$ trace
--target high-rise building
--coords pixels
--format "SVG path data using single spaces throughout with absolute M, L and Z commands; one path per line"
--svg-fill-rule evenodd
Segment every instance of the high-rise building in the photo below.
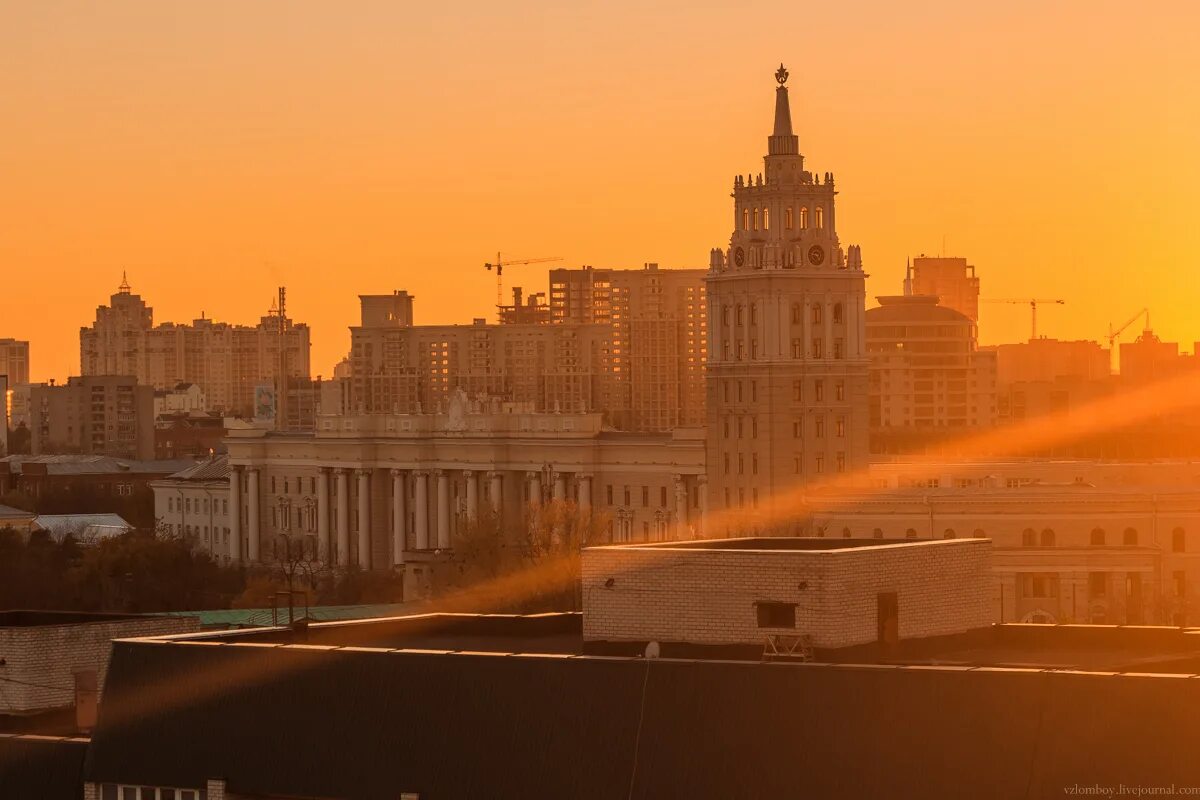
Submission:
M 510 404 L 533 411 L 593 412 L 599 407 L 606 328 L 596 324 L 488 324 L 480 318 L 470 325 L 413 325 L 413 297 L 402 291 L 388 295 L 361 295 L 361 324 L 351 328 L 350 411 L 361 413 L 430 413 L 447 408 L 451 395 L 460 388 L 474 399 Z
M 903 452 L 911 446 L 920 447 L 941 436 L 994 425 L 996 416 L 996 360 L 994 351 L 979 351 L 976 325 L 968 316 L 939 302 L 939 297 L 924 295 L 877 297 L 880 306 L 866 311 L 867 348 L 870 359 L 870 416 L 872 449 L 877 452 Z
M 81 366 L 82 375 L 133 375 L 141 383 L 157 389 L 170 389 L 183 381 L 198 384 L 204 391 L 210 410 L 246 415 L 252 412 L 255 386 L 275 381 L 280 369 L 280 349 L 282 340 L 288 377 L 310 377 L 310 334 L 307 325 L 284 318 L 274 308 L 254 326 L 232 325 L 201 317 L 189 325 L 169 323 L 154 324 L 152 308 L 123 281 L 117 293 L 111 296 L 109 306 L 98 306 L 94 324 L 80 330 Z
M 704 423 L 704 366 L 707 356 L 707 311 L 705 295 L 705 269 L 662 269 L 650 262 L 641 269 L 555 269 L 550 272 L 550 319 L 557 324 L 597 323 L 608 327 L 608 347 L 602 404 L 610 422 L 619 429 L 634 431 L 665 431 L 680 427 L 701 427 Z
M 731 533 L 794 527 L 784 521 L 782 493 L 866 466 L 868 457 L 868 361 L 865 346 L 865 276 L 858 246 L 842 250 L 836 231 L 834 174 L 817 175 L 806 169 L 792 126 L 785 68 L 780 67 L 777 78 L 774 130 L 769 137 L 764 174 L 734 179 L 734 230 L 727 250 L 713 249 L 708 279 L 709 329 L 707 399 L 707 466 L 711 508 L 741 511 L 740 522 L 719 525 Z
M 154 389 L 140 384 L 134 376 L 78 376 L 69 378 L 67 385 L 35 385 L 31 391 L 31 446 L 33 455 L 71 453 L 146 460 L 154 458 Z
M 29 383 L 30 365 L 29 342 L 10 338 L 0 339 L 0 375 L 7 375 L 9 387 Z
M 931 295 L 939 297 L 939 305 L 955 310 L 968 318 L 974 323 L 978 323 L 978 313 L 980 282 L 976 275 L 974 266 L 968 264 L 966 258 L 948 257 L 931 257 L 922 255 L 913 259 L 908 269 L 905 284 L 905 295 Z

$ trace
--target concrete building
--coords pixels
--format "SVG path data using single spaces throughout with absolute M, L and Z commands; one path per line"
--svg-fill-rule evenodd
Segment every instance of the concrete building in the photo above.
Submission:
M 609 332 L 603 402 L 604 413 L 616 428 L 634 431 L 668 431 L 677 427 L 701 427 L 705 421 L 704 365 L 707 359 L 707 331 L 706 270 L 696 269 L 662 269 L 650 262 L 641 269 L 555 269 L 550 271 L 549 315 L 554 324 L 580 324 L 595 323 L 607 326 Z
M 780 636 L 804 636 L 806 647 L 832 649 L 964 633 L 992 622 L 989 585 L 991 543 L 984 539 L 907 541 L 903 540 L 782 538 L 774 537 L 587 548 L 583 555 L 582 578 L 585 607 L 583 636 L 586 643 L 647 643 L 719 647 L 781 645 Z
M 204 413 L 208 407 L 207 399 L 202 388 L 198 384 L 187 382 L 182 382 L 170 389 L 156 389 L 154 393 L 154 414 L 155 418 L 170 414 L 179 414 Z
M 405 565 L 418 568 L 451 548 L 458 530 L 488 507 L 502 520 L 505 530 L 520 530 L 531 507 L 553 500 L 572 501 L 602 522 L 612 541 L 647 541 L 694 537 L 703 534 L 706 497 L 703 441 L 700 431 L 680 429 L 670 434 L 636 434 L 603 430 L 599 414 L 523 413 L 473 401 L 459 390 L 442 414 L 368 414 L 321 418 L 315 434 L 288 434 L 255 430 L 230 430 L 230 507 L 239 510 L 229 521 L 233 537 L 249 561 L 266 560 L 277 537 L 301 538 L 321 561 L 377 569 Z
M 154 323 L 152 310 L 124 280 L 108 306 L 99 306 L 92 326 L 80 329 L 81 372 L 84 376 L 105 375 L 134 375 L 139 383 L 166 391 L 185 381 L 201 386 L 207 401 L 207 409 L 246 416 L 252 413 L 255 385 L 275 381 L 280 370 L 281 316 L 274 308 L 254 326 L 231 325 L 202 317 L 189 324 Z M 284 329 L 282 339 L 288 377 L 310 376 L 310 335 L 307 325 L 282 318 Z
M 473 398 L 494 398 L 513 407 L 535 412 L 587 413 L 599 410 L 604 372 L 606 328 L 593 324 L 489 324 L 480 318 L 470 325 L 415 325 L 413 321 L 413 297 L 402 291 L 387 295 L 361 295 L 361 324 L 351 328 L 350 410 L 354 413 L 408 414 L 437 412 L 446 408 L 453 393 L 461 389 Z
M 969 317 L 940 303 L 937 297 L 926 295 L 879 297 L 880 306 L 866 310 L 867 351 L 870 357 L 870 415 L 872 446 L 874 452 L 903 452 L 932 443 L 942 437 L 989 427 L 996 422 L 996 365 L 994 353 L 978 349 L 976 325 Z
M 707 384 L 707 427 L 710 506 L 738 510 L 744 515 L 736 529 L 713 531 L 715 536 L 766 529 L 758 513 L 771 514 L 777 494 L 866 466 L 868 451 L 868 360 L 865 345 L 865 291 L 861 255 L 856 245 L 843 252 L 836 233 L 835 188 L 832 172 L 819 176 L 807 170 L 792 128 L 785 68 L 779 68 L 774 130 L 769 138 L 764 174 L 734 178 L 733 233 L 727 250 L 713 249 L 707 282 L 709 333 Z
M 1037 338 L 1026 342 L 995 345 L 998 384 L 1002 387 L 1015 383 L 1048 382 L 1064 379 L 1083 381 L 1105 381 L 1111 374 L 1109 350 L 1094 341 L 1086 340 L 1067 341 L 1048 338 Z
M 954 310 L 966 317 L 973 323 L 978 323 L 978 312 L 980 285 L 974 266 L 968 264 L 966 258 L 950 257 L 930 257 L 922 254 L 911 261 L 908 267 L 905 284 L 905 295 L 931 295 L 937 297 L 940 305 Z
M 67 385 L 37 385 L 31 391 L 31 447 L 33 455 L 71 453 L 146 460 L 154 457 L 154 390 L 131 376 L 103 375 L 87 375 L 69 378 Z
M 7 376 L 9 387 L 19 384 L 26 384 L 30 382 L 30 351 L 29 342 L 10 338 L 2 338 L 0 342 L 0 375 Z
M 230 472 L 228 456 L 216 456 L 161 479 L 150 482 L 150 486 L 154 493 L 154 514 L 156 525 L 168 535 L 182 537 L 189 540 L 220 563 L 229 563 L 234 560 L 231 551 L 231 529 L 229 500 L 230 490 Z

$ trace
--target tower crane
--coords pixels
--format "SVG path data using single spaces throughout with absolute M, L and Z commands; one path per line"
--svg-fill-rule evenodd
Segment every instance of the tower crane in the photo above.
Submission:
M 1130 319 L 1120 326 L 1114 329 L 1113 325 L 1110 323 L 1107 337 L 1110 349 L 1110 361 L 1115 352 L 1115 345 L 1117 338 L 1135 322 L 1140 318 L 1145 318 L 1143 330 L 1143 335 L 1150 333 L 1151 329 L 1150 318 L 1150 313 L 1148 308 L 1142 308 L 1133 315 Z
M 1064 305 L 1066 300 L 1060 299 L 1043 299 L 1032 298 L 1028 299 L 986 299 L 982 302 L 991 303 L 1022 304 L 1028 304 L 1031 310 L 1031 339 L 1037 339 L 1037 310 L 1038 304 L 1053 304 Z
M 496 271 L 496 294 L 497 298 L 496 305 L 498 310 L 503 304 L 503 297 L 502 276 L 504 268 L 510 266 L 557 261 L 561 260 L 561 257 L 547 257 L 527 259 L 503 259 L 498 251 L 495 262 L 488 262 L 484 264 L 487 271 Z

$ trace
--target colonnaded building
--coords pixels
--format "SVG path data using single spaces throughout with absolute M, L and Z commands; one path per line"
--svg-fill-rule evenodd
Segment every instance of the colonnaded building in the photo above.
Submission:
M 457 534 L 485 513 L 497 513 L 506 530 L 522 524 L 531 506 L 566 499 L 601 521 L 607 540 L 618 543 L 769 533 L 863 539 L 987 538 L 995 542 L 993 612 L 996 621 L 1182 622 L 1196 617 L 1194 586 L 1200 585 L 1200 463 L 1114 464 L 1090 461 L 868 462 L 867 432 L 871 421 L 863 263 L 857 247 L 841 250 L 835 230 L 833 175 L 807 172 L 791 122 L 785 72 L 781 69 L 764 176 L 734 180 L 734 231 L 727 249 L 713 251 L 704 282 L 691 270 L 552 272 L 550 309 L 514 325 L 413 326 L 411 298 L 404 293 L 363 297 L 363 324 L 352 329 L 350 401 L 341 414 L 320 416 L 314 432 L 234 431 L 228 440 L 228 517 L 206 544 L 222 560 L 269 560 L 280 540 L 301 538 L 318 558 L 331 564 L 401 570 L 420 586 L 428 564 L 447 558 Z M 707 425 L 684 426 L 696 417 L 695 358 L 707 365 Z M 643 349 L 670 339 L 674 372 L 661 376 L 661 357 Z M 161 491 L 199 491 L 183 474 Z M 162 498 L 172 524 L 185 525 L 177 502 Z M 557 347 L 571 356 L 558 365 L 550 355 Z M 534 380 L 515 379 L 530 364 Z M 680 404 L 663 415 L 658 404 Z

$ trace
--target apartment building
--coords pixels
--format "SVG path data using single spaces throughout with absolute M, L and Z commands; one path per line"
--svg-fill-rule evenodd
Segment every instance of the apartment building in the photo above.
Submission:
M 34 455 L 61 453 L 108 456 L 145 460 L 154 458 L 154 391 L 152 387 L 140 384 L 134 376 L 92 375 L 71 377 L 66 385 L 36 385 L 31 388 L 31 448 Z

